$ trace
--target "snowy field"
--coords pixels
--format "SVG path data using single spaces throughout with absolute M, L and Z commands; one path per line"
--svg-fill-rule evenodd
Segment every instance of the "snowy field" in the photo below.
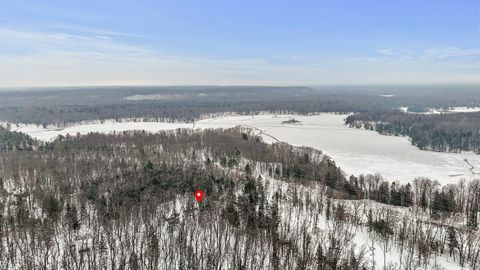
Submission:
M 349 128 L 343 124 L 344 115 L 325 114 L 310 116 L 300 116 L 284 115 L 278 116 L 265 114 L 253 116 L 232 116 L 220 117 L 198 121 L 195 125 L 183 123 L 129 122 L 118 123 L 114 121 L 105 121 L 104 123 L 82 124 L 65 128 L 51 127 L 44 128 L 36 125 L 12 125 L 12 130 L 20 131 L 40 140 L 49 141 L 60 135 L 96 132 L 107 133 L 131 130 L 144 130 L 151 132 L 181 128 L 227 128 L 239 125 L 250 127 L 261 133 L 265 141 L 272 142 L 277 140 L 287 142 L 293 145 L 313 147 L 322 151 L 333 158 L 338 165 L 348 174 L 370 174 L 379 173 L 389 180 L 396 180 L 404 182 L 412 181 L 415 177 L 427 177 L 439 180 L 442 184 L 455 183 L 462 178 L 470 179 L 475 176 L 472 172 L 480 173 L 480 155 L 468 153 L 442 153 L 420 150 L 410 144 L 409 140 L 405 137 L 383 136 L 374 131 Z M 294 118 L 301 123 L 289 124 L 283 124 L 281 122 Z M 473 169 L 466 163 L 465 158 L 475 168 Z
M 425 112 L 410 112 L 408 111 L 408 107 L 400 107 L 399 109 L 404 112 L 414 114 L 442 114 L 461 113 L 465 113 L 480 112 L 480 107 L 451 107 L 446 109 L 438 108 L 431 108 Z

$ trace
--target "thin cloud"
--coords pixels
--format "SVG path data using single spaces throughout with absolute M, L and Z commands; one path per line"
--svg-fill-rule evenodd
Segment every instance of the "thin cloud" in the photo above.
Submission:
M 445 48 L 437 48 L 426 50 L 424 52 L 424 56 L 429 57 L 440 59 L 444 59 L 458 57 L 471 57 L 480 56 L 480 49 L 477 48 L 473 49 L 465 49 L 454 47 L 449 47 Z
M 47 52 L 64 51 L 79 52 L 77 51 L 92 52 L 103 52 L 107 54 L 114 52 L 126 54 L 145 54 L 152 51 L 142 47 L 119 42 L 109 37 L 95 35 L 85 35 L 60 32 L 53 32 L 49 31 L 39 32 L 29 31 L 4 28 L 0 28 L 0 40 L 2 40 L 2 44 L 0 44 L 0 48 L 4 47 L 14 47 L 22 50 L 27 54 L 35 54 Z M 0 56 L 4 56 L 0 51 Z
M 383 55 L 391 56 L 396 54 L 395 50 L 391 49 L 381 49 L 377 50 L 377 52 Z
M 474 49 L 427 50 L 416 54 L 392 49 L 379 49 L 376 56 L 362 56 L 345 59 L 327 58 L 317 61 L 301 57 L 296 57 L 290 61 L 279 59 L 273 56 L 269 58 L 213 58 L 174 54 L 146 48 L 118 38 L 114 35 L 102 35 L 97 31 L 84 32 L 40 31 L 29 31 L 20 29 L 0 28 L 0 86 L 59 86 L 72 85 L 165 84 L 261 84 L 267 85 L 366 83 L 383 83 L 478 82 L 478 62 L 463 58 L 459 62 L 454 57 L 475 56 L 479 53 Z
M 101 29 L 97 29 L 89 28 L 74 26 L 66 25 L 54 24 L 50 26 L 54 29 L 81 32 L 87 34 L 92 34 L 96 36 L 110 36 L 114 37 L 116 36 L 120 37 L 139 38 L 150 38 L 148 37 L 150 36 L 131 33 Z

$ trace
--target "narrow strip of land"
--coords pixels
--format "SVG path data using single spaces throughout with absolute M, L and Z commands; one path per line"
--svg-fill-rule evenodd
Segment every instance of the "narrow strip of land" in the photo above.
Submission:
M 480 173 L 476 173 L 475 171 L 475 167 L 470 163 L 468 159 L 465 158 L 464 161 L 470 166 L 469 170 L 473 175 L 480 174 Z
M 265 132 L 265 131 L 253 126 L 246 125 L 242 125 L 244 126 L 258 131 L 260 136 L 261 135 L 264 134 L 264 135 L 269 137 L 273 139 L 277 142 L 281 142 L 280 140 L 273 136 Z

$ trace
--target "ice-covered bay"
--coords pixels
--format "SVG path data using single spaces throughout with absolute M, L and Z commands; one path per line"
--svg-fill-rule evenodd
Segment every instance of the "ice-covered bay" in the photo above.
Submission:
M 475 168 L 474 172 L 480 173 L 480 155 L 468 153 L 442 153 L 420 150 L 410 144 L 407 138 L 403 137 L 384 136 L 372 131 L 349 128 L 343 124 L 344 115 L 323 114 L 311 116 L 266 115 L 248 116 L 228 116 L 202 120 L 195 123 L 195 128 L 226 128 L 241 125 L 251 127 L 263 132 L 264 141 L 272 142 L 276 139 L 295 145 L 302 145 L 312 147 L 320 150 L 332 157 L 339 166 L 348 174 L 367 174 L 379 173 L 389 180 L 411 181 L 416 177 L 427 177 L 439 180 L 442 184 L 455 183 L 462 178 L 470 179 L 474 177 L 465 159 Z M 110 133 L 114 131 L 119 132 L 129 130 L 145 130 L 151 132 L 181 128 L 194 128 L 193 124 L 179 123 L 133 122 L 118 123 L 113 121 L 106 121 L 105 123 L 85 124 L 63 128 L 44 128 L 33 125 L 21 125 L 12 129 L 26 133 L 40 140 L 50 140 L 59 135 L 94 132 Z M 294 124 L 283 124 L 281 123 L 293 117 L 301 122 Z

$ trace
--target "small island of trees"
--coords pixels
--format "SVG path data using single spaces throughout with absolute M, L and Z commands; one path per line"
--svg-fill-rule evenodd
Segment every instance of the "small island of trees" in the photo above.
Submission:
M 282 122 L 282 124 L 296 124 L 301 122 L 295 119 L 296 118 L 292 118 L 288 120 Z

